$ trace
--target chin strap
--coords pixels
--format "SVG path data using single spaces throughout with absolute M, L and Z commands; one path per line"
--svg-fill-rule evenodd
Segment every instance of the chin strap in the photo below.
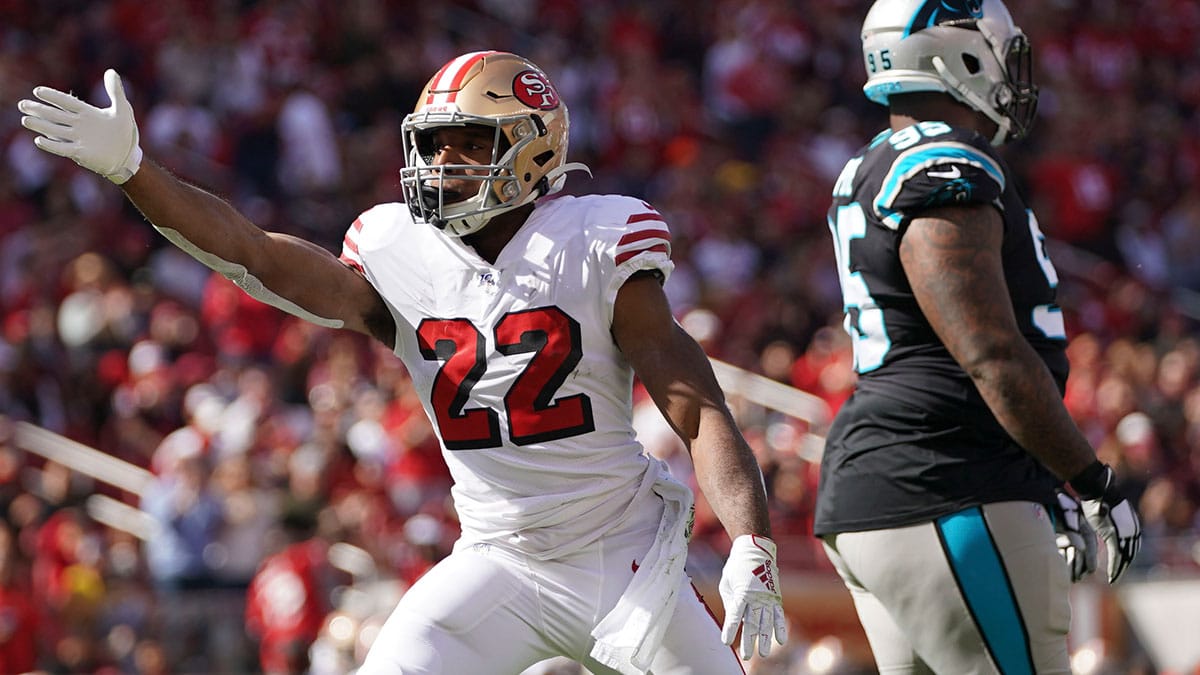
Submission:
M 997 131 L 990 141 L 993 146 L 998 146 L 1004 143 L 1008 136 L 1011 126 L 1011 121 L 1006 117 L 1001 115 L 981 97 L 972 91 L 952 74 L 941 57 L 933 56 L 932 62 L 940 77 L 962 98 L 975 109 L 986 116 L 997 125 Z
M 589 167 L 582 163 L 566 163 L 549 171 L 538 183 L 539 189 L 532 191 L 524 201 L 510 204 L 481 213 L 476 213 L 464 218 L 452 218 L 444 221 L 430 220 L 431 224 L 451 236 L 462 237 L 473 233 L 483 228 L 486 223 L 498 215 L 530 203 L 540 197 L 555 193 L 561 190 L 565 184 L 565 174 L 571 171 L 584 171 L 591 177 L 592 173 Z
M 544 194 L 552 194 L 561 190 L 565 184 L 565 174 L 572 171 L 583 171 L 590 177 L 594 176 L 588 166 L 579 162 L 572 162 L 566 163 L 549 171 L 543 179 L 549 187 Z

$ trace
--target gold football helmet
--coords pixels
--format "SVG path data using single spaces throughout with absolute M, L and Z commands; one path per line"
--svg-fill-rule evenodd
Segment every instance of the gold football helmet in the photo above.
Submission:
M 426 85 L 414 109 L 402 122 L 404 150 L 408 165 L 400 171 L 404 196 L 415 220 L 432 224 L 452 236 L 461 237 L 480 230 L 495 216 L 563 188 L 566 171 L 587 167 L 564 162 L 568 146 L 569 112 L 545 73 L 533 63 L 509 52 L 483 51 L 461 55 L 443 66 Z M 431 131 L 446 126 L 482 125 L 496 130 L 491 164 L 476 165 L 458 164 L 434 165 Z M 465 200 L 447 204 L 441 178 L 451 172 L 457 177 L 480 182 L 477 193 Z

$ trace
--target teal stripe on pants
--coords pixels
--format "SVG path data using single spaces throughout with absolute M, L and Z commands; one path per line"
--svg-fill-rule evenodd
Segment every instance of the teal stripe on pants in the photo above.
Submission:
M 974 507 L 937 519 L 937 528 L 950 565 L 966 602 L 1000 671 L 1005 675 L 1033 675 L 1030 645 L 1017 603 L 998 552 L 992 539 L 980 508 Z

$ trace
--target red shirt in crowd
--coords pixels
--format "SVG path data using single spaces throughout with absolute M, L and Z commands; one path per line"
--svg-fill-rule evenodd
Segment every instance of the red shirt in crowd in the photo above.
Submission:
M 315 539 L 293 544 L 265 560 L 252 580 L 247 597 L 246 624 L 248 632 L 260 640 L 260 664 L 265 672 L 293 672 L 293 659 L 305 653 L 317 636 L 330 609 L 321 581 L 327 570 L 326 545 Z
M 0 673 L 23 673 L 32 671 L 36 668 L 37 642 L 36 636 L 37 618 L 33 598 L 29 589 L 17 584 L 0 585 Z

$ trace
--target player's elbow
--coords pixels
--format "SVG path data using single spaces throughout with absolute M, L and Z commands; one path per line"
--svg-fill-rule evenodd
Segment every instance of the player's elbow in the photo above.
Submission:
M 1006 341 L 979 343 L 957 355 L 958 363 L 972 380 L 979 384 L 1005 379 L 1006 375 L 1015 372 L 1019 372 L 1025 367 L 1024 352 L 1018 344 Z

